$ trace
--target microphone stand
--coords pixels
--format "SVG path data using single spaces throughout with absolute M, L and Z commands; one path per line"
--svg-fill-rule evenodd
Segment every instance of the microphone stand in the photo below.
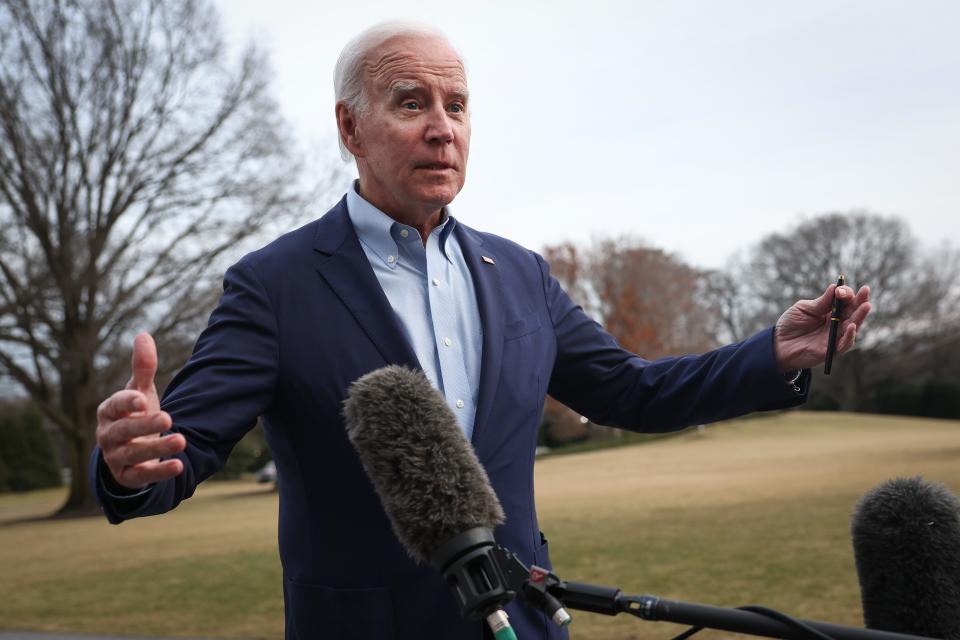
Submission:
M 626 613 L 645 620 L 671 622 L 744 634 L 789 640 L 808 640 L 813 637 L 822 640 L 930 640 L 920 636 L 846 626 L 816 621 L 798 620 L 772 610 L 761 607 L 747 607 L 740 609 L 724 608 L 665 599 L 650 595 L 637 596 L 623 594 L 619 588 L 561 580 L 552 572 L 534 565 L 528 569 L 512 552 L 496 544 L 492 551 L 506 587 L 527 604 L 544 612 L 560 626 L 566 626 L 572 620 L 563 607 L 611 616 Z

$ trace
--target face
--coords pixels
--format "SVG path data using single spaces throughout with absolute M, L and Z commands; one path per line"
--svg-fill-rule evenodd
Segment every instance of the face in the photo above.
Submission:
M 456 53 L 445 40 L 431 37 L 398 37 L 387 41 L 369 56 L 365 64 L 366 111 L 358 116 L 349 113 L 343 104 L 337 106 L 338 123 L 344 141 L 357 160 L 362 195 L 383 211 L 411 223 L 436 214 L 456 196 L 464 184 L 470 137 L 466 79 L 463 66 Z

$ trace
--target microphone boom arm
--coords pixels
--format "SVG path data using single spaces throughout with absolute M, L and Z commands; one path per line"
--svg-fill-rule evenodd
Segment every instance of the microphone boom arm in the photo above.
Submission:
M 917 636 L 808 620 L 796 620 L 761 607 L 751 607 L 743 609 L 725 608 L 664 599 L 652 595 L 630 596 L 619 594 L 615 600 L 618 610 L 645 620 L 671 622 L 752 635 L 790 640 L 807 640 L 812 637 L 824 637 L 836 640 L 924 640 L 922 636 Z
M 566 626 L 572 620 L 564 607 L 612 616 L 623 612 L 648 621 L 662 621 L 751 635 L 790 640 L 808 640 L 812 638 L 838 640 L 931 640 L 926 637 L 805 620 L 796 620 L 780 613 L 760 607 L 749 607 L 741 609 L 725 608 L 665 599 L 650 595 L 625 595 L 619 588 L 562 580 L 554 573 L 535 565 L 528 568 L 510 551 L 496 544 L 492 551 L 508 589 L 528 605 L 544 612 L 560 626 Z

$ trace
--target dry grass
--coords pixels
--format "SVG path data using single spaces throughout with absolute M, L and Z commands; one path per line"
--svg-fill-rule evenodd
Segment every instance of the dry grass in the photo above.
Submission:
M 859 601 L 848 531 L 850 513 L 857 498 L 870 487 L 892 476 L 921 474 L 960 490 L 960 422 L 812 413 L 793 413 L 727 423 L 644 445 L 547 459 L 538 463 L 536 478 L 540 524 L 550 539 L 555 568 L 562 578 L 616 585 L 627 591 L 719 605 L 766 604 L 798 616 L 858 625 Z M 142 634 L 273 638 L 282 636 L 282 602 L 279 563 L 276 552 L 276 494 L 250 483 L 211 483 L 174 513 L 112 527 L 99 519 L 22 522 L 55 508 L 63 493 L 45 492 L 0 498 L 0 538 L 0 627 Z M 573 639 L 670 638 L 681 629 L 674 625 L 574 613 Z
M 100 518 L 14 523 L 0 528 L 0 628 L 168 635 L 276 638 L 283 636 L 281 574 L 276 548 L 277 495 L 268 487 L 251 483 L 208 483 L 180 508 L 162 517 L 138 519 L 113 527 Z M 53 509 L 64 496 L 59 492 L 41 492 L 32 505 L 25 499 L 30 496 L 4 497 L 0 503 L 0 518 L 11 520 Z
M 668 598 L 724 606 L 764 604 L 797 616 L 855 625 L 863 624 L 849 532 L 849 519 L 856 500 L 869 488 L 889 478 L 921 474 L 960 491 L 960 422 L 840 414 L 791 413 L 725 423 L 652 444 L 548 460 L 539 466 L 536 481 L 541 526 L 550 539 L 555 568 L 561 578 L 616 585 L 628 593 L 650 593 Z M 581 614 L 574 621 L 572 637 L 593 639 L 670 638 L 682 629 L 675 625 Z M 722 637 L 720 633 L 703 633 L 704 637 Z

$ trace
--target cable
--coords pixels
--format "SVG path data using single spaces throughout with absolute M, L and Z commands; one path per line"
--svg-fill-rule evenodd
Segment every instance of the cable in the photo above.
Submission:
M 703 630 L 705 627 L 693 626 L 688 629 L 675 637 L 671 640 L 685 640 L 690 637 Z
M 743 606 L 736 609 L 755 613 L 773 619 L 801 632 L 804 636 L 818 640 L 835 640 L 834 638 L 808 625 L 803 622 L 783 613 L 766 607 L 758 606 Z M 701 626 L 693 626 L 671 639 L 674 640 L 686 640 L 705 628 Z
M 760 606 L 745 606 L 737 608 L 742 610 L 760 614 L 783 623 L 790 626 L 811 638 L 815 638 L 819 640 L 835 640 L 833 637 L 814 628 L 799 620 L 775 610 Z

